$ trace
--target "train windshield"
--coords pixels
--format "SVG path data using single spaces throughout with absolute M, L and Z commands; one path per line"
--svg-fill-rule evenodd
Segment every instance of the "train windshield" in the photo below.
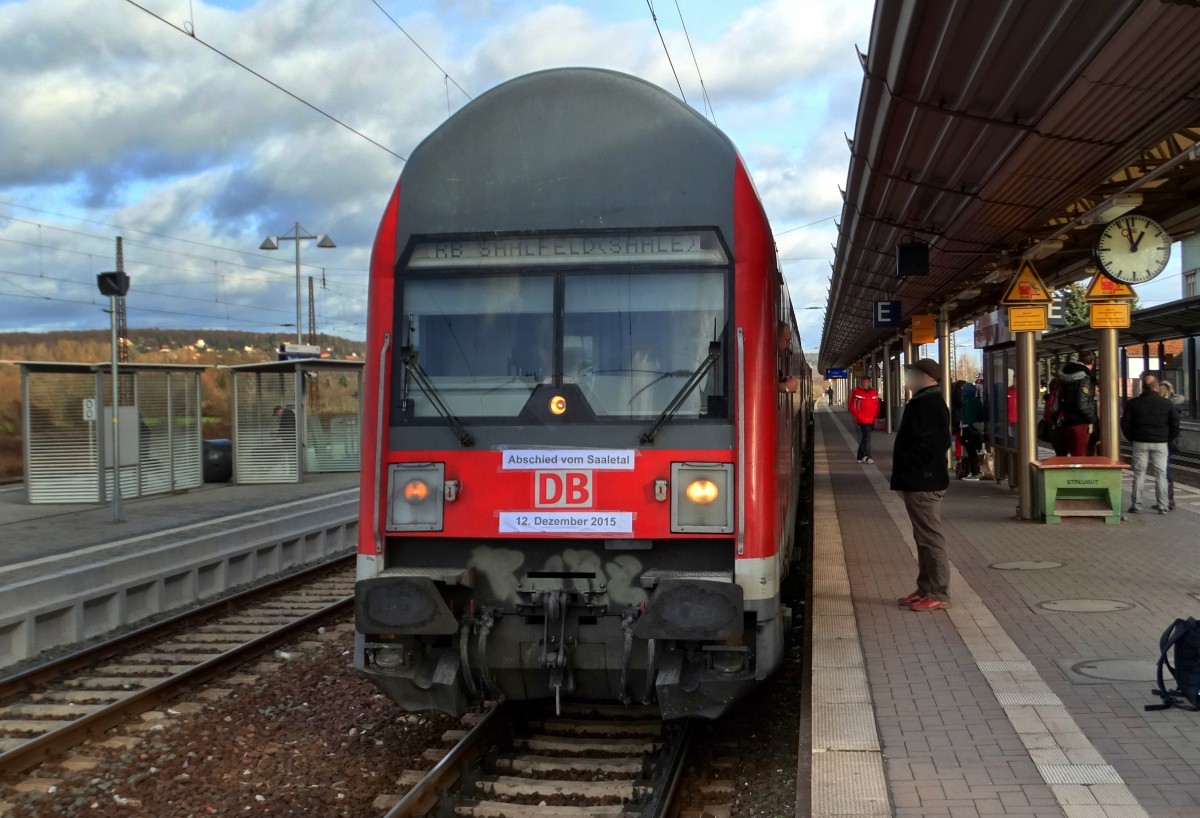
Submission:
M 578 274 L 565 277 L 563 332 L 563 381 L 578 385 L 597 416 L 643 419 L 657 417 L 708 355 L 710 342 L 723 340 L 725 317 L 725 275 L 722 271 Z M 714 365 L 677 413 L 678 418 L 724 414 L 715 410 L 723 393 L 724 366 Z
M 576 384 L 596 418 L 642 420 L 657 418 L 706 358 L 714 341 L 726 349 L 726 270 L 680 269 L 647 271 L 625 269 L 618 271 L 507 272 L 496 274 L 449 273 L 432 277 L 415 277 L 405 280 L 402 301 L 408 340 L 433 391 L 453 415 L 465 419 L 516 420 L 538 385 Z M 727 417 L 723 355 L 693 389 L 675 416 L 679 418 Z M 415 384 L 407 393 L 408 416 L 414 420 L 439 417 L 433 399 Z
M 408 317 L 410 342 L 417 351 L 419 364 L 451 412 L 460 417 L 517 417 L 536 385 L 552 380 L 554 373 L 554 276 L 505 274 L 499 275 L 408 280 L 404 289 L 404 309 Z M 429 396 L 414 388 L 410 394 L 415 418 L 439 416 Z

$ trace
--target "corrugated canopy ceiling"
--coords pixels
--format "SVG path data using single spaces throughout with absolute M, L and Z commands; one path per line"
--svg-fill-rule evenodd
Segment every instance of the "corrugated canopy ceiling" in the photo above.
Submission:
M 1136 211 L 1160 220 L 1177 241 L 1200 229 L 1200 3 L 1157 0 L 1087 0 L 984 2 L 977 0 L 877 0 L 868 53 L 861 57 L 864 73 L 819 361 L 821 368 L 848 366 L 898 331 L 872 329 L 870 308 L 875 300 L 901 299 L 904 316 L 947 308 L 955 327 L 994 307 L 1022 253 L 1041 240 L 1056 239 L 1063 247 L 1035 264 L 1052 287 L 1085 277 L 1100 225 L 1084 215 L 1116 193 L 1135 190 L 1143 199 Z M 924 277 L 896 278 L 895 247 L 913 239 L 930 243 L 930 272 Z

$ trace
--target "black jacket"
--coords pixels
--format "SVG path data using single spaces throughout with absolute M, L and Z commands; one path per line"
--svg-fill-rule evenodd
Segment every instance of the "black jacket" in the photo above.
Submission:
M 951 444 L 949 428 L 949 411 L 941 395 L 940 386 L 934 385 L 918 391 L 904 408 L 893 450 L 893 467 L 890 485 L 892 490 L 915 492 L 944 490 L 948 488 L 949 480 L 946 456 Z
M 1096 378 L 1091 369 L 1075 360 L 1065 364 L 1056 374 L 1061 386 L 1059 398 L 1061 415 L 1065 425 L 1074 425 L 1095 423 L 1098 419 L 1095 414 L 1095 392 Z M 1081 413 L 1079 409 L 1081 401 L 1077 400 L 1076 390 L 1089 387 L 1091 400 L 1083 402 L 1092 407 L 1089 413 Z
M 1126 438 L 1133 442 L 1154 443 L 1168 443 L 1176 439 L 1180 432 L 1180 422 L 1177 408 L 1172 402 L 1155 392 L 1143 392 L 1141 395 L 1128 401 L 1121 422 L 1121 429 Z

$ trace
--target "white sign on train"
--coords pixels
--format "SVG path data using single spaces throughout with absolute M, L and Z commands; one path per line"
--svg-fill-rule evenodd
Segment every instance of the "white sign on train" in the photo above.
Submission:
M 572 449 L 564 450 L 538 449 L 511 449 L 502 451 L 502 470 L 537 470 L 578 469 L 620 471 L 634 470 L 635 450 Z
M 604 534 L 633 534 L 633 512 L 623 511 L 505 511 L 499 513 L 499 533 L 537 534 L 542 533 Z

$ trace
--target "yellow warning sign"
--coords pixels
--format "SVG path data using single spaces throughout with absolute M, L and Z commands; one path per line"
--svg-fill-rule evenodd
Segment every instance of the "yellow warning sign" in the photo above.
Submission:
M 912 344 L 921 344 L 932 343 L 937 340 L 936 327 L 936 317 L 931 314 L 915 314 L 912 317 L 911 338 Z
M 1093 303 L 1089 305 L 1090 317 L 1090 327 L 1097 329 L 1125 329 L 1130 327 L 1131 319 L 1131 307 L 1129 303 L 1121 302 L 1119 303 Z
M 1031 306 L 1008 307 L 1008 318 L 1009 330 L 1013 332 L 1032 331 L 1044 331 L 1048 329 L 1048 320 L 1047 307 L 1043 305 L 1035 305 Z
M 1114 279 L 1097 270 L 1085 291 L 1085 301 L 1100 301 L 1134 299 L 1136 295 L 1132 287 L 1127 284 Z
M 1013 306 L 1037 304 L 1049 304 L 1053 301 L 1051 295 L 1045 284 L 1041 280 L 1032 264 L 1027 260 L 1022 262 L 1021 266 L 1011 282 L 1001 301 L 1003 305 Z

